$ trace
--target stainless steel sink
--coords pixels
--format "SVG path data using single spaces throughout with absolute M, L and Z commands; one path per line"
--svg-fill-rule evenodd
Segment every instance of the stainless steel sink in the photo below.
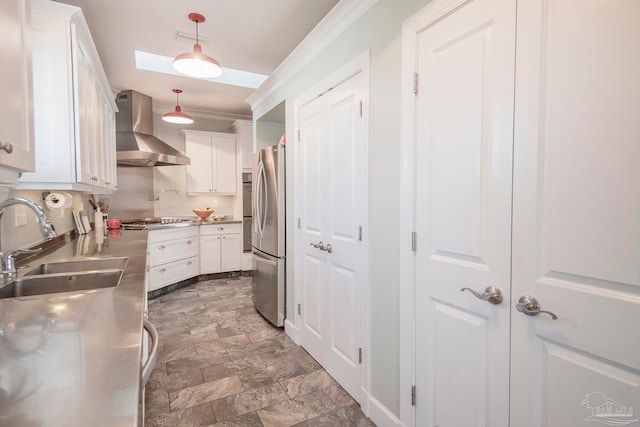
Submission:
M 5 298 L 11 298 L 47 294 L 97 289 L 112 287 L 117 286 L 124 272 L 116 270 L 110 270 L 108 271 L 97 271 L 67 274 L 46 275 L 18 278 L 0 289 L 0 299 Z
M 100 270 L 123 270 L 129 258 L 125 257 L 114 257 L 112 258 L 98 258 L 56 262 L 44 263 L 24 274 L 24 276 L 28 276 L 48 274 L 82 272 L 86 272 Z

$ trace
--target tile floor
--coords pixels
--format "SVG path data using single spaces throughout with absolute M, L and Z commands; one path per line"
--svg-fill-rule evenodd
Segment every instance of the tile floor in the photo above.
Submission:
M 274 328 L 255 311 L 251 303 L 251 277 L 232 278 L 202 281 L 149 301 L 149 317 L 158 330 L 160 340 L 158 362 L 146 388 L 146 427 L 170 426 L 263 427 L 375 426 L 362 412 L 359 406 L 326 372 L 312 357 L 286 337 L 282 329 Z

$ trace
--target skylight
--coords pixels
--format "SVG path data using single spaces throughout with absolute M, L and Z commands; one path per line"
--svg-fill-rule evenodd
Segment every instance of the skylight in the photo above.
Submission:
M 212 78 L 198 79 L 202 80 L 237 86 L 255 89 L 259 87 L 268 77 L 267 75 L 258 74 L 244 71 L 227 68 L 223 68 L 223 73 L 220 77 Z M 172 64 L 174 58 L 140 51 L 135 51 L 136 67 L 138 69 L 174 75 L 189 78 L 194 78 L 179 73 L 173 69 Z

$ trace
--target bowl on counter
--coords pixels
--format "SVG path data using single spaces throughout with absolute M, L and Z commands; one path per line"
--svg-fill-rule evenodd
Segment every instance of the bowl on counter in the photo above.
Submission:
M 111 218 L 107 220 L 107 227 L 110 229 L 117 229 L 121 227 L 122 221 L 119 219 L 115 218 Z
M 214 213 L 214 209 L 204 208 L 200 208 L 196 209 L 193 209 L 193 212 L 199 217 L 201 221 L 205 221 L 210 215 Z

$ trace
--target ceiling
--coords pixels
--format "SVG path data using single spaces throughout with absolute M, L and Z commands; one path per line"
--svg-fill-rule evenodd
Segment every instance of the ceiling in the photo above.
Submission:
M 188 13 L 195 12 L 205 15 L 206 20 L 198 26 L 199 36 L 208 39 L 202 46 L 204 53 L 217 59 L 223 67 L 267 75 L 271 74 L 276 68 L 334 6 L 338 0 L 136 0 L 58 0 L 61 2 L 81 7 L 90 29 L 108 79 L 113 90 L 133 89 L 151 96 L 156 106 L 174 106 L 176 99 L 172 89 L 178 88 L 184 91 L 180 96 L 180 105 L 184 111 L 191 114 L 200 112 L 215 113 L 236 116 L 251 116 L 251 108 L 245 101 L 255 89 L 136 69 L 134 50 L 172 57 L 192 50 L 194 42 L 177 38 L 177 32 L 195 34 L 195 24 L 188 19 Z

